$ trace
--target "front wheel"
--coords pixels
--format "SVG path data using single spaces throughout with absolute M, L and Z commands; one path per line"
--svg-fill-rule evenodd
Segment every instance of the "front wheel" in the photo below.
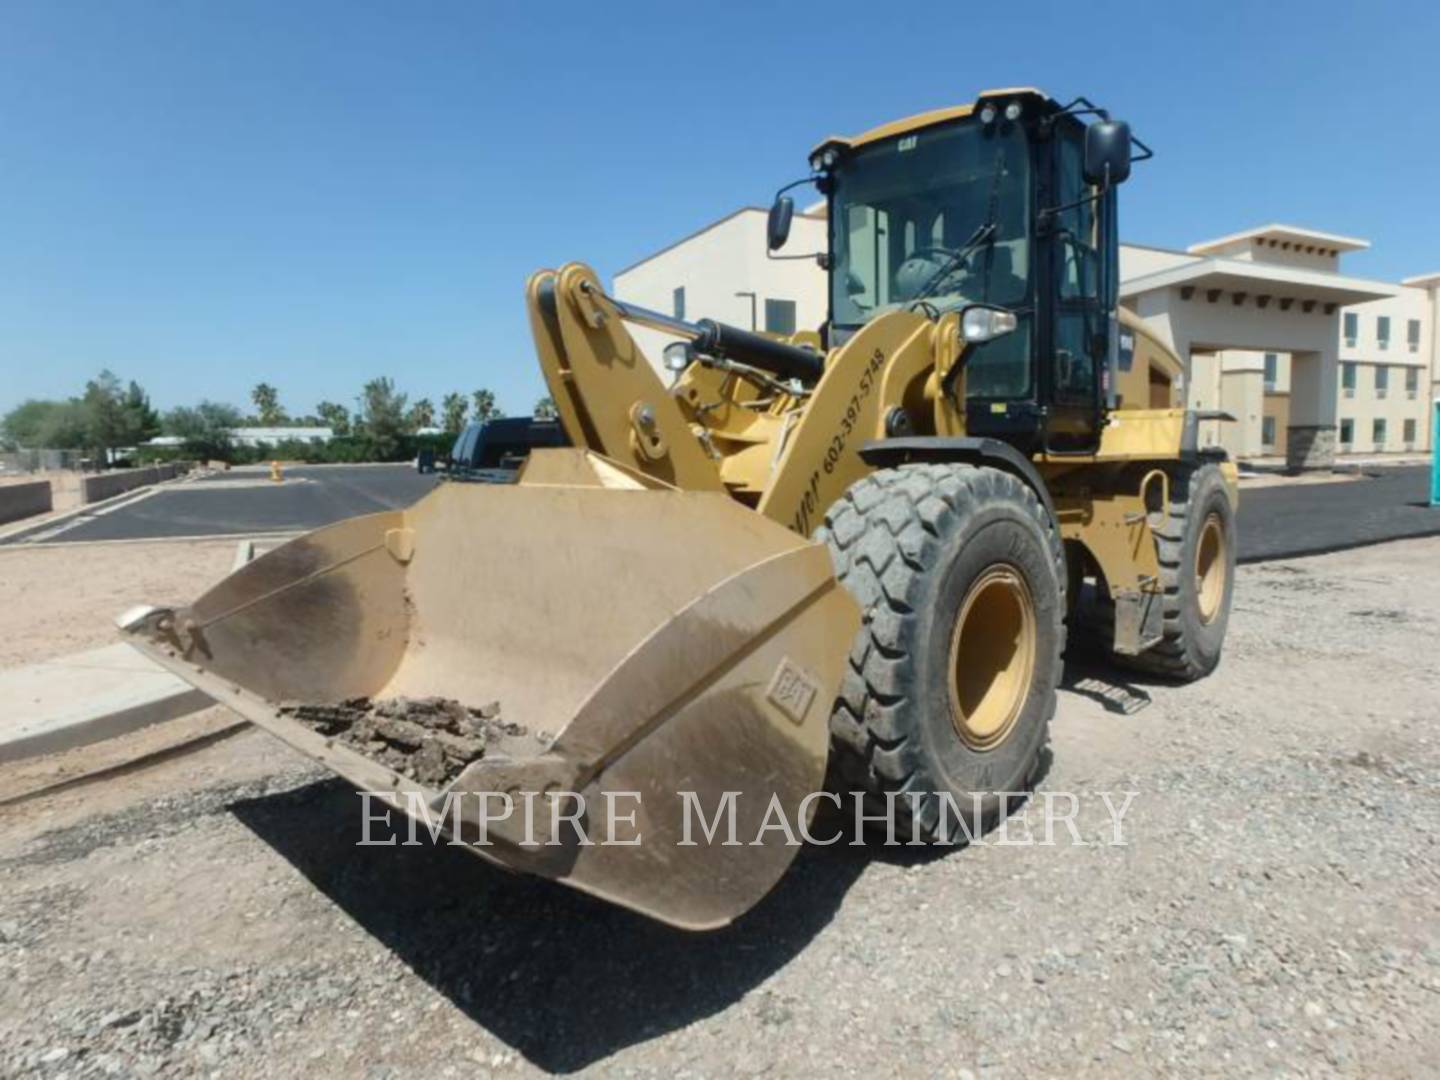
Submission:
M 860 605 L 864 617 L 831 720 L 833 779 L 840 787 L 863 791 L 872 807 L 893 812 L 897 837 L 944 841 L 982 834 L 1006 812 L 1005 795 L 1031 789 L 1055 710 L 1064 634 L 1065 579 L 1059 538 L 1036 494 L 1020 479 L 1002 470 L 958 464 L 911 464 L 876 472 L 856 483 L 830 508 L 818 537 L 829 545 L 839 579 Z

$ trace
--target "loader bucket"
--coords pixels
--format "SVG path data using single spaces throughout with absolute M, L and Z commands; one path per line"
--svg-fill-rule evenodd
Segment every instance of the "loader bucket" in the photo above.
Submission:
M 828 714 L 860 616 L 833 576 L 827 552 L 722 494 L 646 488 L 591 454 L 555 450 L 520 485 L 443 484 L 409 509 L 350 519 L 295 539 L 239 569 L 185 609 L 137 609 L 121 623 L 141 649 L 212 697 L 411 817 L 444 822 L 452 841 L 508 868 L 542 874 L 682 928 L 721 926 L 752 906 L 778 879 L 797 853 L 775 815 L 777 807 L 793 833 L 821 785 L 828 745 Z M 440 781 L 397 763 L 380 738 L 357 742 L 328 727 L 336 710 L 399 701 L 447 699 L 482 726 L 483 753 Z

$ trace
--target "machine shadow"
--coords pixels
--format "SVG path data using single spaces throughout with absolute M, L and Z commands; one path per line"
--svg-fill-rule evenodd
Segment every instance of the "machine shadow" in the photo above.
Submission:
M 1122 670 L 1106 660 L 1097 652 L 1074 650 L 1066 655 L 1060 688 L 1093 700 L 1109 713 L 1128 716 L 1140 713 L 1152 704 L 1153 698 L 1144 686 L 1168 685 L 1163 679 Z
M 290 792 L 234 802 L 229 808 L 239 821 L 288 861 L 362 927 L 471 1018 L 544 1070 L 575 1072 L 627 1046 L 671 1031 L 728 1007 L 798 954 L 830 922 L 875 849 L 806 846 L 776 888 L 754 909 L 727 928 L 702 934 L 675 930 L 551 882 L 505 872 L 455 847 L 430 845 L 422 830 L 422 846 L 356 847 L 359 809 L 352 786 L 337 779 L 320 781 Z

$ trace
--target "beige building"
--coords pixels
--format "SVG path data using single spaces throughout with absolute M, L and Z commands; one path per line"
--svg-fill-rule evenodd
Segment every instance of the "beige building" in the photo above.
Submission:
M 827 319 L 826 277 L 812 258 L 768 258 L 766 254 L 766 210 L 746 206 L 614 275 L 613 290 L 617 298 L 690 321 L 707 318 L 742 328 L 778 333 L 817 328 Z M 787 252 L 823 252 L 827 238 L 825 217 L 806 213 L 794 216 Z M 634 338 L 654 364 L 659 364 L 662 347 L 672 339 L 657 331 L 631 327 Z
M 1277 224 L 1193 245 L 1185 251 L 1121 244 L 1121 302 L 1143 318 L 1188 364 L 1188 401 L 1193 408 L 1227 410 L 1236 420 L 1203 424 L 1202 441 L 1225 446 L 1236 457 L 1282 456 L 1295 465 L 1324 465 L 1338 455 L 1430 450 L 1429 404 L 1440 392 L 1440 273 L 1386 283 L 1343 273 L 1342 256 L 1370 247 L 1365 240 Z M 618 273 L 613 286 L 618 298 L 691 320 L 708 317 L 747 328 L 783 333 L 821 325 L 827 313 L 826 276 L 812 258 L 767 258 L 764 210 L 746 207 Z M 786 254 L 824 251 L 827 224 L 822 203 L 796 216 Z M 638 342 L 657 365 L 665 337 L 638 330 Z

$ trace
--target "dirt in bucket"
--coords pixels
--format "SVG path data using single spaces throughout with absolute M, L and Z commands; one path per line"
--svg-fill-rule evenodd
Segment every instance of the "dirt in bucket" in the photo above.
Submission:
M 470 763 L 484 756 L 488 748 L 505 738 L 527 735 L 526 727 L 500 719 L 498 704 L 470 708 L 455 700 L 439 697 L 413 698 L 399 697 L 377 701 L 363 696 L 333 704 L 292 703 L 281 706 L 280 713 L 300 721 L 321 734 L 337 740 L 418 783 L 434 787 L 449 783 Z

